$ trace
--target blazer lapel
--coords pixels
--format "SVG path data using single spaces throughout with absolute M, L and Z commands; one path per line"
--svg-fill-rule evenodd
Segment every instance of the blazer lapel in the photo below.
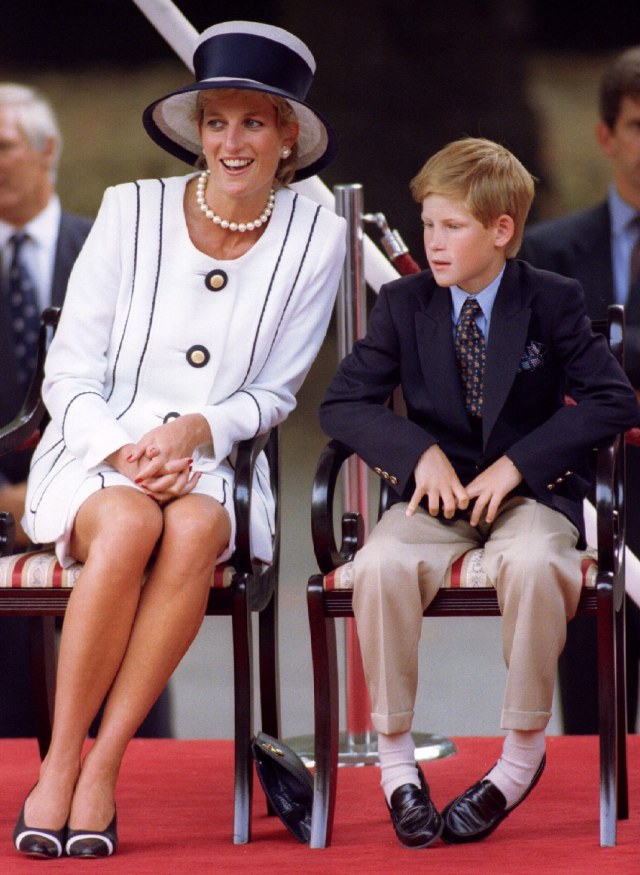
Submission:
M 567 275 L 576 278 L 581 284 L 585 293 L 587 308 L 591 318 L 606 318 L 608 305 L 615 302 L 612 265 L 611 240 L 611 226 L 608 203 L 605 202 L 596 206 L 591 212 L 587 213 L 581 227 L 581 233 L 569 241 L 566 256 L 568 267 Z
M 63 212 L 61 216 L 59 231 L 56 247 L 51 292 L 51 305 L 56 306 L 62 306 L 65 294 L 70 272 L 89 231 L 90 221 Z
M 70 244 L 68 235 L 65 232 L 65 217 L 63 213 L 61 217 L 61 222 L 57 240 L 51 291 L 51 305 L 60 307 L 63 302 L 70 270 L 77 252 L 73 253 L 73 246 Z
M 435 288 L 424 310 L 416 312 L 415 323 L 418 350 L 424 379 L 424 386 L 434 409 L 438 411 L 456 427 L 469 429 L 468 417 L 465 410 L 461 384 L 454 352 L 451 310 L 451 298 L 449 289 Z
M 516 286 L 514 272 L 516 266 L 508 260 L 503 278 L 492 311 L 484 381 L 483 410 L 483 440 L 485 447 L 511 389 L 517 372 L 526 342 L 531 313 L 530 308 L 524 305 L 521 294 Z

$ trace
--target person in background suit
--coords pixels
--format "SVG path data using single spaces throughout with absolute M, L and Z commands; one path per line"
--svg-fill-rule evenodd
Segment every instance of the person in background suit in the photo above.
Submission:
M 515 259 L 534 192 L 532 176 L 505 148 L 484 139 L 467 138 L 450 144 L 430 159 L 411 183 L 414 199 L 422 205 L 425 250 L 430 269 L 383 286 L 370 316 L 368 332 L 341 363 L 322 404 L 319 418 L 325 431 L 354 450 L 390 486 L 394 500 L 355 557 L 353 606 L 378 742 L 382 786 L 398 841 L 409 848 L 428 847 L 440 837 L 452 845 L 478 841 L 488 837 L 533 789 L 545 767 L 545 727 L 550 719 L 558 657 L 564 645 L 567 621 L 575 614 L 581 590 L 580 547 L 584 545 L 583 499 L 590 485 L 590 455 L 593 445 L 638 422 L 638 405 L 632 388 L 602 336 L 593 335 L 578 283 Z M 435 596 L 448 569 L 467 549 L 484 546 L 483 569 L 496 587 L 502 616 L 502 647 L 508 670 L 501 725 L 507 731 L 500 759 L 487 774 L 438 813 L 416 760 L 411 731 L 417 685 L 418 649 L 423 612 Z M 394 413 L 385 403 L 396 387 L 401 385 L 408 416 Z M 566 380 L 572 387 L 576 406 L 563 405 Z
M 577 279 L 583 287 L 588 315 L 593 319 L 605 319 L 610 303 L 626 305 L 625 369 L 636 392 L 640 395 L 640 277 L 631 273 L 640 268 L 640 45 L 619 53 L 608 66 L 600 82 L 599 113 L 596 134 L 598 145 L 611 164 L 612 180 L 606 200 L 579 212 L 531 226 L 525 233 L 520 257 L 535 266 Z M 595 617 L 578 617 L 569 626 L 567 644 L 559 662 L 560 692 L 566 734 L 598 734 L 597 694 L 593 679 L 596 673 L 597 648 Z M 640 653 L 640 609 L 631 599 L 626 598 L 627 630 L 626 641 L 628 720 L 630 731 L 636 731 Z M 636 555 L 640 555 L 640 446 L 627 444 L 627 544 Z
M 0 252 L 2 267 L 3 309 L 0 324 L 0 422 L 6 424 L 17 413 L 25 393 L 25 386 L 18 380 L 15 348 L 7 291 L 8 274 L 13 254 L 12 238 L 17 231 L 24 231 L 28 236 L 23 245 L 23 256 L 34 281 L 40 311 L 51 305 L 61 307 L 70 271 L 91 227 L 89 219 L 63 211 L 55 187 L 61 139 L 57 123 L 49 103 L 32 89 L 18 84 L 0 83 Z M 20 525 L 23 509 L 30 453 L 22 452 L 0 457 L 0 507 L 13 513 L 17 527 L 17 544 L 24 549 L 29 542 Z
M 9 273 L 14 251 L 13 236 L 22 231 L 27 235 L 22 247 L 22 257 L 35 286 L 38 310 L 62 305 L 71 269 L 92 225 L 90 219 L 64 211 L 56 191 L 56 179 L 61 146 L 61 137 L 55 115 L 48 101 L 33 88 L 13 83 L 0 83 L 0 289 L 2 293 L 0 317 L 0 424 L 4 425 L 13 419 L 23 400 L 27 385 L 20 381 L 8 291 Z M 0 737 L 30 737 L 36 735 L 28 663 L 28 621 L 24 618 L 3 618 L 0 626 Z M 26 549 L 30 543 L 21 526 L 31 451 L 22 451 L 0 457 L 0 508 L 13 514 L 16 524 L 17 549 Z M 140 734 L 162 737 L 171 736 L 169 695 L 165 691 Z

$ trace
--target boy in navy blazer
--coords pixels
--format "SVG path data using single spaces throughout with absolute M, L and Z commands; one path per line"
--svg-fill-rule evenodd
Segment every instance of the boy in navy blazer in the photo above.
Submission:
M 383 286 L 371 314 L 368 332 L 341 364 L 320 409 L 324 431 L 351 447 L 393 490 L 394 500 L 356 557 L 353 605 L 378 741 L 382 786 L 398 840 L 407 847 L 428 847 L 441 836 L 448 844 L 478 841 L 489 835 L 535 786 L 545 766 L 545 728 L 550 718 L 557 661 L 581 593 L 580 548 L 584 545 L 582 503 L 590 484 L 589 453 L 595 444 L 638 423 L 638 405 L 633 390 L 603 337 L 592 334 L 579 283 L 515 260 L 534 192 L 533 177 L 507 149 L 484 139 L 466 138 L 450 144 L 431 158 L 410 184 L 414 199 L 421 205 L 428 270 Z M 508 672 L 500 726 L 507 731 L 501 757 L 487 774 L 439 813 L 416 761 L 411 729 L 417 684 L 417 657 L 423 610 L 433 599 L 448 567 L 465 551 L 483 545 L 485 571 L 496 588 L 501 609 L 503 651 Z M 407 410 L 405 418 L 385 405 L 397 385 L 402 388 Z M 564 406 L 565 393 L 575 398 L 576 406 Z

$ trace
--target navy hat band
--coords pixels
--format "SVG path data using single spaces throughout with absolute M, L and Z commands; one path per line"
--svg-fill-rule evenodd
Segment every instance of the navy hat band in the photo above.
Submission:
M 226 33 L 213 36 L 199 45 L 194 55 L 194 68 L 197 81 L 219 78 L 231 78 L 255 80 L 288 93 L 293 97 L 304 100 L 313 80 L 313 72 L 302 58 L 294 51 L 283 45 L 262 36 L 244 33 Z

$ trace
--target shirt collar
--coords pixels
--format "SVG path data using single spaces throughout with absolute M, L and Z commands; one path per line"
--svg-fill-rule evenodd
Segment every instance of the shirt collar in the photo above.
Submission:
M 498 276 L 486 287 L 480 292 L 472 296 L 478 302 L 487 321 L 490 320 L 492 308 L 504 273 L 504 266 Z M 455 324 L 459 320 L 461 309 L 469 294 L 454 284 L 450 289 L 452 298 L 453 314 Z
M 47 249 L 54 246 L 58 235 L 61 213 L 61 206 L 58 196 L 54 195 L 43 210 L 22 228 L 37 245 Z M 12 225 L 0 220 L 0 247 L 4 248 L 17 229 Z
M 638 215 L 638 211 L 621 198 L 616 189 L 614 183 L 609 187 L 608 202 L 610 214 L 612 235 L 617 236 L 626 233 L 629 229 L 629 223 Z

